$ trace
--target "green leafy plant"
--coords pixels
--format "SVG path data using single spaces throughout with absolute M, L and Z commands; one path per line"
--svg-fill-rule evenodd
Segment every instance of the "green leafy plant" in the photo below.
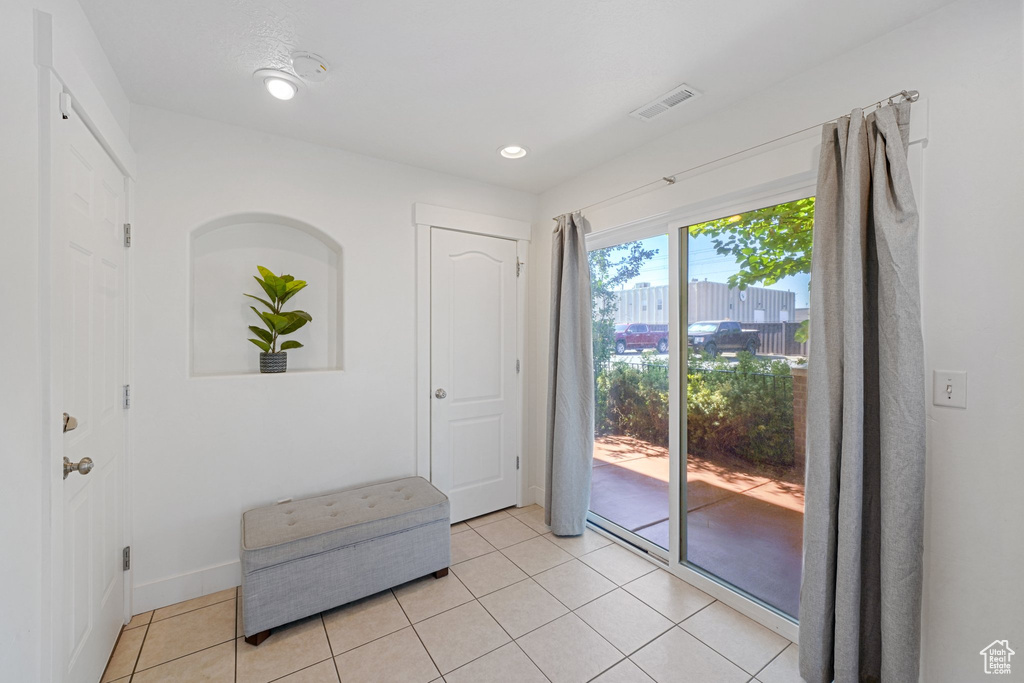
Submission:
M 256 337 L 248 340 L 265 352 L 272 353 L 303 347 L 300 342 L 292 340 L 283 341 L 278 348 L 279 338 L 293 333 L 313 320 L 309 314 L 302 310 L 283 311 L 284 304 L 300 291 L 307 286 L 307 282 L 295 279 L 291 274 L 278 276 L 263 266 L 256 266 L 262 277 L 254 276 L 269 299 L 245 293 L 244 296 L 257 300 L 267 308 L 266 312 L 258 310 L 255 306 L 249 306 L 259 318 L 266 329 L 253 325 L 248 328 Z
M 793 387 L 789 365 L 784 361 L 759 358 L 739 351 L 735 365 L 721 358 L 712 359 L 691 350 L 688 360 L 687 387 L 687 442 L 690 455 L 708 458 L 724 455 L 740 458 L 754 464 L 782 467 L 792 466 L 794 458 Z
M 790 368 L 786 362 L 760 358 L 740 351 L 734 364 L 723 358 L 712 358 L 691 349 L 688 355 L 687 386 L 687 446 L 690 455 L 712 459 L 728 456 L 769 467 L 791 467 L 794 461 L 793 390 Z M 660 446 L 669 446 L 669 367 L 664 362 L 646 354 L 641 363 L 607 362 L 597 375 L 596 412 L 596 435 L 626 435 Z

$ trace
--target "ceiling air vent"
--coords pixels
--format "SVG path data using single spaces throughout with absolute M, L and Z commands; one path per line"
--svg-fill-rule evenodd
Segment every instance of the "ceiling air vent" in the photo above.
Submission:
M 630 112 L 630 116 L 645 121 L 650 120 L 668 111 L 681 103 L 700 95 L 697 90 L 685 84 L 683 84 L 674 89 Z

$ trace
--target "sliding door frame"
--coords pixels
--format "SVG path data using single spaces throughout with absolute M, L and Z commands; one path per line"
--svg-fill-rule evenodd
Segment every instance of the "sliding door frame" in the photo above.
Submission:
M 667 562 L 666 570 L 725 604 L 794 642 L 798 642 L 799 631 L 796 621 L 750 595 L 686 561 L 686 526 L 685 522 L 686 488 L 686 422 L 685 398 L 687 389 L 686 347 L 682 330 L 687 318 L 687 288 L 681 286 L 688 281 L 688 253 L 683 231 L 690 226 L 730 215 L 813 196 L 815 192 L 815 173 L 808 172 L 708 201 L 681 207 L 666 213 L 587 234 L 586 243 L 588 251 L 646 238 L 667 234 L 669 241 L 669 306 L 670 318 L 669 381 L 669 407 L 670 499 L 669 503 L 670 547 L 666 550 L 588 511 L 588 520 L 595 531 L 619 541 L 629 550 Z
M 612 536 L 657 559 L 669 566 L 673 564 L 672 557 L 679 558 L 678 537 L 678 514 L 673 514 L 673 510 L 678 510 L 679 487 L 674 484 L 677 469 L 679 429 L 678 373 L 671 372 L 680 359 L 678 345 L 669 344 L 669 438 L 670 470 L 669 495 L 669 548 L 665 549 L 608 519 L 588 510 L 587 519 L 591 525 L 602 529 Z M 669 315 L 669 340 L 678 339 L 679 283 L 679 231 L 670 230 L 666 221 L 642 221 L 586 235 L 586 245 L 588 252 L 639 240 L 668 235 L 669 298 L 667 303 Z

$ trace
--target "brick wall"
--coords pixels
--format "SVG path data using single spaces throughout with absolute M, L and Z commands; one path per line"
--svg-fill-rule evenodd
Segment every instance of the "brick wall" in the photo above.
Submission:
M 798 469 L 803 469 L 805 464 L 806 446 L 807 385 L 807 370 L 803 368 L 792 368 L 793 380 L 793 406 L 795 449 L 794 455 L 795 465 Z

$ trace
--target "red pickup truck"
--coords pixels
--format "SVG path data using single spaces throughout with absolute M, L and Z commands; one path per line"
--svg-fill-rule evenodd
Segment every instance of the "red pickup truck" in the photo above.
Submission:
M 615 353 L 622 355 L 628 350 L 641 351 L 647 349 L 655 349 L 662 354 L 668 352 L 668 324 L 623 323 L 615 325 Z

